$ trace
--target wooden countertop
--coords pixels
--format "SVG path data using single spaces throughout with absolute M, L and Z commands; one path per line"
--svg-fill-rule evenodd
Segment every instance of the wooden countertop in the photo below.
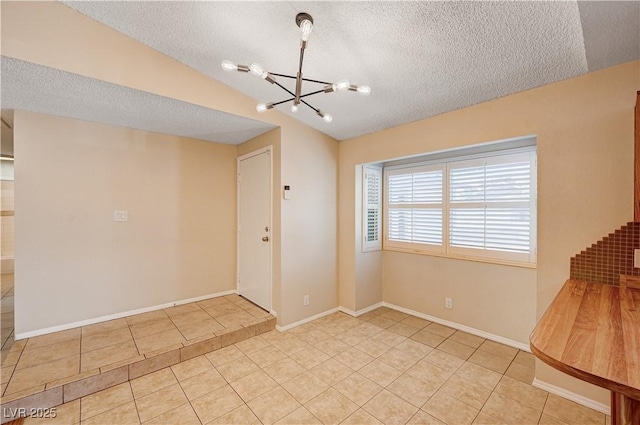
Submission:
M 564 285 L 534 330 L 530 338 L 530 346 L 535 355 L 549 365 L 572 376 L 640 401 L 640 290 L 593 283 L 569 279 Z M 622 290 L 626 290 L 626 299 L 621 299 Z

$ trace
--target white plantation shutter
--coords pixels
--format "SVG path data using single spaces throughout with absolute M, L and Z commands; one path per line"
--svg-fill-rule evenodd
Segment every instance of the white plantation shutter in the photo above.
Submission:
M 451 158 L 448 162 L 435 165 L 424 165 L 400 166 L 386 170 L 386 199 L 385 246 L 414 251 L 435 251 L 456 257 L 485 258 L 512 263 L 534 264 L 536 260 L 536 153 L 532 148 L 515 152 L 511 151 L 501 151 L 465 159 Z
M 363 239 L 362 248 L 363 252 L 375 250 L 380 250 L 382 246 L 382 216 L 382 168 L 368 165 L 363 167 Z
M 443 185 L 444 169 L 442 165 L 424 167 L 413 167 L 388 171 L 386 180 L 387 186 L 387 233 L 386 243 L 390 246 L 396 246 L 411 249 L 411 244 L 420 244 L 422 249 L 442 251 L 443 221 Z
M 532 214 L 535 208 L 535 185 L 533 169 L 535 158 L 533 151 L 449 163 L 449 252 L 460 254 L 528 262 L 534 262 Z

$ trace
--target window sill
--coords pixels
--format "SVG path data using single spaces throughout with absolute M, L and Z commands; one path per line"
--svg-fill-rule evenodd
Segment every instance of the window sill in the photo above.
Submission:
M 516 267 L 532 269 L 537 269 L 537 263 L 529 263 L 497 259 L 491 258 L 475 257 L 457 254 L 443 253 L 395 247 L 384 246 L 382 251 L 391 251 L 414 254 L 437 257 L 444 258 L 477 262 L 493 264 Z

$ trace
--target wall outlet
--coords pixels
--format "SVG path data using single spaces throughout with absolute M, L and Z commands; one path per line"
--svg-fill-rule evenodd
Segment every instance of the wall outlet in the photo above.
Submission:
M 303 299 L 303 304 L 304 306 L 308 306 L 309 304 L 309 295 L 305 295 Z
M 640 268 L 640 249 L 635 249 L 634 252 L 634 267 L 636 268 Z
M 453 305 L 452 298 L 447 298 L 449 297 L 445 298 L 445 308 L 448 309 L 452 309 L 453 307 Z
M 114 211 L 114 216 L 113 221 L 118 222 L 124 222 L 128 221 L 128 212 L 126 211 Z

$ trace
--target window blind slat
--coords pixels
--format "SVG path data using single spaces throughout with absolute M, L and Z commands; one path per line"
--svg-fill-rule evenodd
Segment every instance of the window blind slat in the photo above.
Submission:
M 442 244 L 442 209 L 414 209 L 413 212 L 413 238 L 414 242 L 433 244 Z
M 487 249 L 526 253 L 530 251 L 530 229 L 531 223 L 530 216 L 530 212 L 528 208 L 497 208 L 487 210 Z
M 443 173 L 439 170 L 437 171 L 417 173 L 413 174 L 413 203 L 417 204 L 422 203 L 435 203 L 439 204 L 442 203 L 442 194 L 443 190 L 442 183 Z
M 411 209 L 390 209 L 388 217 L 388 233 L 389 231 L 388 239 L 403 242 L 411 242 L 412 231 Z
M 411 175 L 398 174 L 396 175 L 389 176 L 388 186 L 389 194 L 389 204 L 412 203 L 413 196 L 412 195 L 412 188 L 413 184 Z

